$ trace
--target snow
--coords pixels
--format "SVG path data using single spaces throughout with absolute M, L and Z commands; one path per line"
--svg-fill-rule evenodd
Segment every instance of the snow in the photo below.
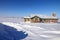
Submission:
M 17 29 L 17 31 L 23 31 L 27 33 L 24 33 L 29 35 L 24 39 L 21 40 L 55 40 L 60 39 L 60 24 L 58 23 L 27 23 L 19 22 L 21 23 L 8 22 L 2 22 L 2 24 L 7 25 L 9 26 Z
M 58 23 L 60 23 L 60 19 L 59 17 Z
M 31 18 L 29 16 L 25 16 L 24 18 Z
M 3 22 L 16 22 L 14 23 L 18 22 L 17 23 L 23 22 L 23 18 L 21 17 L 0 17 L 0 23 Z
M 32 14 L 28 16 L 23 17 L 26 18 L 31 18 L 35 16 L 37 16 L 41 18 L 52 18 L 57 19 L 57 17 L 50 16 L 38 14 Z
M 53 36 L 42 35 L 39 36 L 47 38 L 49 38 Z
M 60 34 L 60 31 L 45 31 L 45 33 L 49 33 Z

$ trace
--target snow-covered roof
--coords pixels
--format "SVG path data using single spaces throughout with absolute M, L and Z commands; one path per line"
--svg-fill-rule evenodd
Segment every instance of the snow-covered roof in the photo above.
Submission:
M 35 16 L 37 16 L 41 18 L 52 18 L 57 19 L 57 17 L 51 16 L 44 15 L 38 14 L 33 14 L 29 16 L 25 16 L 24 18 L 31 18 Z
M 32 17 L 26 16 L 23 18 L 30 18 Z

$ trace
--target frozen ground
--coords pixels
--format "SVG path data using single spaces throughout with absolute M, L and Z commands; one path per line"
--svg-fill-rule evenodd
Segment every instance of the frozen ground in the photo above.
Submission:
M 21 31 L 26 32 L 24 33 L 29 35 L 25 38 L 21 40 L 60 40 L 60 23 L 22 23 L 24 22 L 19 23 L 7 22 L 2 22 L 2 24 L 7 25 L 16 29 L 18 30 L 16 31 Z

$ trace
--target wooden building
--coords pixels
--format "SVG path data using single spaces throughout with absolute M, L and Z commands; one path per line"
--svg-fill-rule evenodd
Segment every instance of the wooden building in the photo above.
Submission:
M 58 21 L 58 17 L 57 19 L 56 14 L 53 13 L 52 16 L 48 16 L 40 15 L 33 15 L 25 17 L 24 18 L 24 22 L 28 22 L 35 23 L 57 23 Z

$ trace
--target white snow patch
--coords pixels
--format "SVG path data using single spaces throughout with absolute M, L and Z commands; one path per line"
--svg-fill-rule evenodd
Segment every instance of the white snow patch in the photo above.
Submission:
M 46 35 L 39 35 L 42 37 L 48 38 L 52 38 L 52 36 L 48 35 L 50 36 Z
M 48 40 L 49 38 L 54 38 L 54 35 L 52 35 L 48 33 L 52 33 L 52 34 L 60 34 L 60 31 L 58 31 L 58 29 L 54 31 L 51 31 L 51 29 L 56 29 L 56 28 L 60 27 L 60 24 L 57 23 L 36 23 L 35 25 L 34 23 L 12 23 L 12 22 L 2 22 L 2 24 L 4 24 L 13 27 L 17 29 L 17 31 L 25 31 L 26 33 L 28 33 L 28 37 L 25 39 L 26 40 L 26 39 L 29 40 L 30 39 L 30 40 L 40 40 L 40 39 L 43 40 L 43 38 L 47 38 L 46 40 Z M 46 33 L 50 35 L 45 35 Z M 50 27 L 51 29 L 49 29 Z M 49 32 L 48 30 L 50 30 Z M 58 37 L 55 35 L 55 36 Z M 41 39 L 42 36 L 42 39 Z M 54 26 L 56 26 L 54 27 Z M 57 27 L 55 28 L 55 27 Z M 46 30 L 46 29 L 48 29 Z M 45 33 L 45 34 L 44 33 Z M 45 39 L 44 39 L 45 40 Z
M 44 31 L 44 33 L 49 33 L 60 34 L 60 31 Z

